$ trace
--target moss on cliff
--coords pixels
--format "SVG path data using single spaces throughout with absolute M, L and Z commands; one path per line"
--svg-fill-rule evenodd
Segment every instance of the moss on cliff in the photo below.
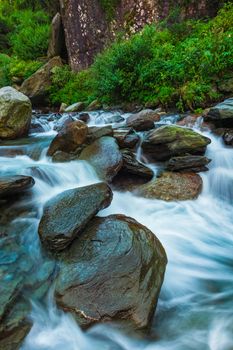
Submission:
M 104 11 L 108 20 L 112 20 L 114 17 L 115 12 L 116 8 L 120 1 L 121 0 L 99 0 L 102 8 Z

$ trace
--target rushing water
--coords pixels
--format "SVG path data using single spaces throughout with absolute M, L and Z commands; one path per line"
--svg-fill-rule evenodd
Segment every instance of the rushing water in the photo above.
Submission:
M 46 305 L 33 304 L 32 318 L 33 326 L 23 345 L 21 350 L 197 350 L 233 350 L 233 231 L 232 227 L 233 221 L 232 209 L 233 195 L 233 150 L 224 146 L 220 139 L 208 134 L 212 141 L 206 154 L 211 160 L 209 172 L 201 174 L 204 184 L 203 192 L 196 201 L 169 202 L 139 198 L 130 193 L 115 192 L 111 206 L 98 214 L 102 216 L 119 213 L 131 216 L 152 230 L 159 238 L 166 250 L 169 261 L 150 337 L 146 339 L 135 335 L 120 334 L 114 327 L 99 325 L 84 333 L 79 328 L 71 316 L 55 308 L 51 290 Z M 40 246 L 37 235 L 37 227 L 44 203 L 52 196 L 67 189 L 94 183 L 99 180 L 93 169 L 86 162 L 76 161 L 68 163 L 52 163 L 46 156 L 46 149 L 55 132 L 50 130 L 54 125 L 54 120 L 46 126 L 44 134 L 34 134 L 30 139 L 32 145 L 5 145 L 6 155 L 3 148 L 0 155 L 1 172 L 7 174 L 32 175 L 36 181 L 31 199 L 40 214 L 33 218 L 24 218 L 27 224 L 22 236 L 27 236 L 29 228 L 33 233 L 33 239 L 24 242 L 32 256 L 40 255 Z M 109 120 L 109 115 L 93 114 L 90 124 L 101 124 Z M 18 147 L 23 150 L 21 154 L 12 152 Z M 137 157 L 141 157 L 140 148 Z M 150 165 L 152 169 L 156 169 L 155 165 Z M 40 153 L 35 157 L 35 150 Z M 172 122 L 170 117 L 168 123 Z

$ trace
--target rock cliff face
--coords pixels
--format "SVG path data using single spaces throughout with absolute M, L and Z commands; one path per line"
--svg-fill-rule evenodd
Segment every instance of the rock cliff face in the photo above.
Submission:
M 162 18 L 166 17 L 174 7 L 178 10 L 180 18 L 201 18 L 207 16 L 214 16 L 222 3 L 225 1 L 221 0 L 175 0 L 110 0 L 107 2 L 103 0 L 60 0 L 60 5 L 65 33 L 66 43 L 71 68 L 77 71 L 87 67 L 93 62 L 93 59 L 98 52 L 113 39 L 119 30 L 123 30 L 127 34 L 133 33 L 139 31 L 146 24 L 155 22 Z M 109 15 L 108 7 L 112 11 Z

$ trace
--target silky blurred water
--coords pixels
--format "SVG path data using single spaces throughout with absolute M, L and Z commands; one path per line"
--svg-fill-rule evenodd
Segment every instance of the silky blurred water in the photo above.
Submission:
M 205 134 L 213 140 L 206 154 L 212 161 L 209 166 L 210 171 L 201 174 L 204 184 L 203 191 L 197 200 L 181 202 L 168 202 L 139 198 L 130 193 L 115 192 L 111 206 L 98 214 L 102 216 L 121 213 L 132 217 L 152 230 L 160 240 L 165 248 L 168 256 L 168 264 L 165 278 L 152 328 L 151 336 L 146 339 L 138 335 L 121 333 L 112 326 L 99 325 L 86 332 L 81 331 L 71 316 L 56 309 L 51 291 L 46 305 L 33 304 L 33 311 L 31 315 L 33 326 L 23 345 L 21 350 L 159 350 L 233 350 L 233 227 L 232 203 L 233 199 L 233 150 L 223 145 L 220 139 L 210 134 Z M 46 128 L 46 133 L 40 136 L 36 134 L 31 138 L 33 147 L 38 143 L 39 157 L 32 157 L 30 145 L 22 155 L 0 157 L 1 173 L 10 174 L 32 175 L 36 181 L 31 200 L 39 211 L 38 218 L 28 219 L 27 229 L 34 230 L 34 238 L 44 203 L 54 195 L 67 189 L 98 182 L 98 177 L 90 165 L 82 161 L 74 161 L 67 163 L 53 163 L 46 156 L 47 147 L 54 134 L 52 130 L 53 122 L 51 122 L 51 129 Z M 41 251 L 38 238 L 25 243 L 30 247 L 29 251 Z M 97 116 L 99 125 L 110 117 L 93 113 L 90 124 L 94 126 Z M 156 170 L 156 165 L 150 164 L 151 168 Z M 139 148 L 137 155 L 141 158 L 141 152 Z M 26 230 L 22 235 L 28 236 Z M 167 121 L 171 124 L 171 118 Z

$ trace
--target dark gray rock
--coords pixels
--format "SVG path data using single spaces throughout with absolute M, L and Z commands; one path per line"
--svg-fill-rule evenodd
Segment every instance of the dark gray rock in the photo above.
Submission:
M 117 141 L 120 148 L 128 148 L 132 149 L 133 148 L 137 145 L 140 139 L 136 132 L 134 132 L 132 128 L 124 128 L 120 129 L 115 129 L 113 135 L 114 137 Z
M 229 146 L 233 146 L 233 129 L 229 129 L 225 131 L 223 135 L 223 140 L 225 144 Z
M 144 328 L 148 326 L 154 313 L 163 279 L 167 261 L 166 254 L 160 242 L 151 231 L 131 218 L 120 215 L 114 215 L 104 218 L 96 217 L 89 224 L 80 236 L 73 242 L 71 246 L 60 255 L 60 271 L 56 282 L 55 295 L 57 304 L 67 312 L 71 312 L 82 327 L 87 327 L 99 322 L 116 321 L 122 321 L 130 323 L 136 328 Z
M 143 110 L 139 112 L 128 117 L 126 124 L 128 127 L 132 127 L 134 130 L 139 131 L 146 131 L 154 128 L 154 123 L 159 121 L 160 119 L 160 115 L 155 111 L 148 109 L 147 110 Z
M 196 156 L 186 155 L 188 156 L 179 157 L 175 157 L 170 159 L 167 165 L 167 169 L 170 171 L 188 171 L 197 172 L 208 171 L 207 165 L 209 164 L 211 160 L 206 157 L 202 156 Z
M 28 190 L 32 188 L 35 183 L 34 179 L 32 177 L 28 176 L 14 175 L 16 176 L 8 176 L 0 177 L 0 199 L 10 197 L 23 193 Z
M 110 205 L 112 198 L 112 193 L 110 188 L 104 182 L 92 185 L 65 191 L 48 201 L 45 206 L 43 214 L 39 226 L 39 235 L 42 242 L 49 250 L 58 251 L 65 249 L 77 236 L 84 228 L 87 223 L 102 209 Z
M 120 170 L 122 166 L 122 155 L 115 139 L 111 137 L 106 136 L 98 139 L 90 145 L 85 148 L 81 153 L 79 157 L 80 160 L 84 160 L 89 162 L 93 167 L 101 180 L 111 182 L 112 180 L 117 174 Z
M 121 171 L 122 172 L 124 172 L 126 174 L 131 174 L 148 179 L 148 180 L 152 179 L 153 175 L 153 171 L 145 165 L 137 160 L 135 154 L 129 150 L 125 149 L 121 151 L 123 158 L 123 165 Z
M 227 127 L 232 128 L 233 126 L 233 98 L 230 98 L 222 102 L 211 108 L 207 114 L 204 118 L 205 121 L 214 123 L 216 127 Z

